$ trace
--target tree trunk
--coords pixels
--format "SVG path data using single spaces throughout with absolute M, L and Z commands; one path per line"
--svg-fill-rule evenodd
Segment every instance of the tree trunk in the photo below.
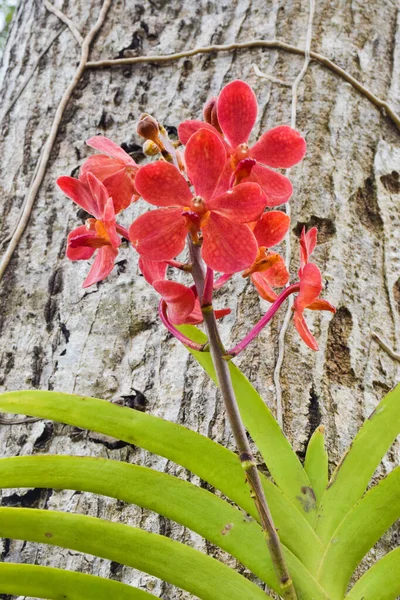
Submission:
M 89 268 L 87 262 L 73 263 L 65 259 L 66 233 L 82 222 L 81 212 L 54 186 L 57 176 L 75 173 L 90 152 L 84 140 L 101 132 L 126 148 L 139 163 L 143 158 L 134 123 L 142 111 L 151 113 L 166 126 L 175 127 L 186 118 L 201 118 L 202 104 L 232 79 L 243 78 L 254 87 L 260 104 L 257 133 L 291 120 L 291 88 L 255 76 L 252 64 L 272 76 L 292 84 L 305 59 L 279 50 L 258 48 L 196 56 L 173 62 L 87 70 L 68 104 L 30 220 L 0 286 L 0 390 L 50 389 L 127 402 L 160 417 L 179 422 L 232 448 L 232 440 L 217 390 L 182 346 L 164 330 L 157 316 L 157 297 L 139 274 L 133 250 L 124 246 L 113 273 L 106 281 L 85 291 L 81 286 Z M 286 333 L 281 373 L 283 428 L 301 459 L 311 433 L 321 423 L 325 425 L 332 469 L 377 401 L 398 381 L 399 365 L 371 337 L 376 331 L 395 349 L 400 344 L 400 234 L 399 193 L 400 130 L 364 96 L 342 78 L 319 63 L 311 62 L 298 90 L 297 128 L 306 136 L 309 150 L 303 163 L 292 169 L 291 272 L 294 278 L 298 267 L 297 239 L 303 225 L 317 225 L 320 233 L 315 259 L 325 277 L 325 297 L 338 308 L 336 315 L 307 313 L 306 318 L 321 347 L 315 354 L 300 341 L 291 322 Z M 1 252 L 14 228 L 57 107 L 79 61 L 79 48 L 69 29 L 35 0 L 22 0 L 14 18 L 1 69 Z M 309 14 L 309 2 L 248 0 L 190 2 L 155 0 L 145 3 L 114 1 L 90 54 L 92 60 L 150 54 L 164 54 L 214 43 L 276 38 L 304 48 Z M 354 0 L 350 2 L 319 0 L 313 22 L 312 49 L 330 58 L 399 111 L 400 21 L 397 3 Z M 41 421 L 26 425 L 0 426 L 2 455 L 56 453 L 105 457 L 146 465 L 199 483 L 197 477 L 164 459 L 124 443 L 64 425 Z M 3 503 L 74 511 L 140 526 L 172 537 L 228 561 L 227 556 L 182 527 L 142 509 L 89 493 L 40 490 L 4 490 Z M 51 565 L 93 573 L 142 587 L 165 599 L 186 599 L 191 596 L 147 575 L 108 561 L 42 545 L 3 540 L 3 560 Z M 275 367 L 278 356 L 278 337 L 286 311 L 282 309 L 277 318 L 237 361 L 272 410 L 276 411 Z M 232 314 L 223 320 L 222 333 L 228 347 L 237 343 L 267 308 L 248 281 L 237 276 L 218 295 L 218 307 L 231 306 Z M 69 0 L 57 3 L 85 36 L 101 10 L 99 0 Z M 400 452 L 395 444 L 384 461 L 376 477 L 390 471 Z M 395 527 L 375 549 L 375 558 L 394 545 Z M 127 211 L 125 226 L 144 208 L 140 202 Z M 9 111 L 26 78 L 33 75 Z

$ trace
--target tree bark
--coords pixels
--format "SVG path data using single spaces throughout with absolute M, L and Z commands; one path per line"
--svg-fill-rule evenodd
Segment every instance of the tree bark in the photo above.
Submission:
M 202 104 L 232 79 L 243 78 L 254 87 L 260 104 L 257 134 L 279 124 L 290 123 L 291 89 L 255 76 L 252 65 L 291 84 L 303 65 L 304 58 L 273 49 L 255 49 L 201 55 L 161 65 L 149 64 L 86 71 L 65 111 L 45 177 L 24 235 L 0 285 L 0 390 L 52 389 L 125 402 L 169 420 L 179 422 L 231 448 L 234 443 L 216 389 L 182 347 L 163 328 L 157 316 L 157 297 L 139 275 L 132 249 L 123 247 L 111 277 L 86 291 L 80 287 L 88 270 L 87 262 L 71 263 L 64 257 L 67 232 L 82 222 L 82 214 L 54 185 L 58 175 L 75 174 L 90 152 L 84 141 L 99 132 L 122 144 L 139 163 L 144 159 L 134 123 L 141 112 L 149 112 L 165 125 L 173 128 L 186 118 L 201 118 Z M 315 354 L 300 341 L 292 323 L 287 329 L 281 375 L 284 431 L 302 459 L 311 432 L 324 423 L 332 468 L 383 395 L 398 381 L 399 365 L 371 337 L 376 331 L 394 348 L 400 349 L 400 175 L 400 130 L 364 96 L 323 65 L 312 62 L 299 86 L 296 127 L 306 136 L 309 150 L 304 161 L 290 172 L 293 184 L 290 270 L 294 279 L 298 268 L 298 237 L 303 225 L 317 225 L 320 233 L 315 259 L 325 278 L 325 297 L 338 308 L 336 315 L 307 313 L 306 318 L 318 340 L 320 351 Z M 15 225 L 58 104 L 75 71 L 80 50 L 70 30 L 36 0 L 20 0 L 0 68 L 1 120 L 0 240 L 2 253 Z M 154 0 L 148 3 L 114 2 L 90 54 L 91 60 L 152 54 L 163 54 L 215 43 L 277 38 L 304 48 L 309 14 L 309 2 L 249 0 L 218 1 Z M 399 111 L 400 21 L 397 3 L 354 0 L 347 2 L 319 0 L 313 22 L 312 49 L 326 55 Z M 64 425 L 41 421 L 25 425 L 0 426 L 2 456 L 43 452 L 107 457 L 141 464 L 201 483 L 194 475 L 164 459 L 124 443 Z M 86 493 L 44 490 L 4 490 L 2 503 L 74 511 L 127 523 L 160 532 L 235 564 L 230 558 L 183 527 L 136 507 Z M 46 546 L 3 540 L 3 560 L 45 564 L 93 573 L 142 587 L 165 599 L 187 599 L 191 596 L 146 574 L 100 559 Z M 273 411 L 277 411 L 274 371 L 278 355 L 278 337 L 285 313 L 282 309 L 270 327 L 236 360 Z M 235 345 L 267 309 L 249 282 L 237 276 L 218 295 L 218 307 L 231 306 L 232 314 L 224 319 L 221 331 L 227 348 Z M 93 0 L 56 2 L 85 36 L 97 18 L 101 2 Z M 394 545 L 396 531 L 394 526 L 364 562 L 362 569 Z M 399 459 L 399 445 L 394 445 L 375 476 L 386 474 Z M 123 224 L 128 225 L 144 208 L 140 203 L 130 208 Z M 11 107 L 28 76 L 29 82 Z M 47 45 L 48 49 L 36 66 L 37 59 Z

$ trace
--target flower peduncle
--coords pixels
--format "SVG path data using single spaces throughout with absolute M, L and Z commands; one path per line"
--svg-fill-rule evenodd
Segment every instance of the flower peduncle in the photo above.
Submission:
M 300 287 L 298 282 L 287 287 L 278 297 L 267 312 L 246 336 L 232 349 L 227 352 L 224 357 L 227 361 L 238 355 L 241 351 L 245 349 L 270 321 L 282 304 L 290 295 L 299 291 Z

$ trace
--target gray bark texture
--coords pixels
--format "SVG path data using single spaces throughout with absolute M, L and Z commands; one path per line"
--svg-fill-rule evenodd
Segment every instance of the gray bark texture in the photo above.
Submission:
M 282 123 L 290 123 L 291 88 L 256 77 L 252 65 L 291 84 L 299 72 L 305 58 L 272 49 L 253 49 L 201 55 L 161 65 L 149 64 L 86 71 L 68 105 L 30 221 L 0 285 L 0 390 L 47 389 L 78 393 L 121 402 L 127 399 L 152 414 L 183 424 L 232 448 L 232 438 L 217 391 L 185 349 L 163 329 L 157 315 L 157 297 L 138 273 L 136 256 L 125 246 L 109 279 L 85 291 L 81 286 L 90 266 L 86 262 L 72 263 L 65 258 L 67 232 L 82 222 L 81 212 L 54 185 L 59 175 L 75 174 L 90 152 L 84 140 L 100 132 L 123 145 L 139 163 L 144 160 L 134 126 L 140 112 L 149 112 L 166 126 L 175 127 L 186 118 L 201 118 L 202 104 L 232 79 L 243 78 L 255 88 L 260 107 L 255 134 Z M 400 163 L 400 131 L 364 96 L 324 66 L 312 61 L 298 89 L 297 128 L 306 136 L 309 150 L 304 161 L 290 171 L 293 184 L 290 269 L 294 279 L 298 268 L 298 238 L 302 225 L 317 225 L 320 233 L 315 258 L 326 280 L 324 296 L 338 308 L 336 315 L 308 312 L 306 318 L 319 343 L 320 350 L 314 354 L 300 340 L 291 322 L 287 330 L 281 378 L 284 431 L 302 459 L 311 432 L 324 423 L 332 469 L 380 398 L 398 381 L 399 365 L 371 337 L 375 330 L 395 349 L 400 349 Z M 58 104 L 76 69 L 80 51 L 69 29 L 37 0 L 20 0 L 0 68 L 1 120 L 0 236 L 2 253 L 14 228 Z M 91 60 L 173 52 L 213 43 L 277 38 L 304 48 L 309 14 L 307 0 L 170 0 L 115 0 L 89 54 Z M 319 0 L 313 22 L 312 49 L 326 55 L 400 111 L 400 15 L 398 2 L 387 0 Z M 1 455 L 8 456 L 36 453 L 55 453 L 104 457 L 141 464 L 200 483 L 192 474 L 164 459 L 127 444 L 61 424 L 41 421 L 23 425 L 0 425 Z M 139 526 L 192 545 L 243 570 L 241 566 L 185 528 L 137 507 L 87 493 L 44 490 L 5 490 L 2 504 L 69 510 Z M 2 559 L 56 566 L 100 575 L 142 587 L 164 599 L 187 599 L 192 596 L 143 573 L 101 559 L 43 545 L 2 540 Z M 277 411 L 273 374 L 278 355 L 278 336 L 286 312 L 281 310 L 272 325 L 236 360 L 272 410 Z M 267 308 L 249 282 L 237 276 L 218 295 L 218 307 L 231 306 L 232 314 L 224 319 L 221 332 L 228 348 L 237 343 Z M 100 0 L 57 0 L 56 4 L 73 20 L 83 35 L 91 28 L 100 10 Z M 394 526 L 364 562 L 361 571 L 395 545 L 400 530 Z M 399 446 L 395 444 L 376 473 L 376 479 L 390 471 L 399 459 Z M 128 225 L 144 206 L 140 202 L 128 209 L 123 225 Z M 32 76 L 12 108 L 8 109 L 31 72 Z

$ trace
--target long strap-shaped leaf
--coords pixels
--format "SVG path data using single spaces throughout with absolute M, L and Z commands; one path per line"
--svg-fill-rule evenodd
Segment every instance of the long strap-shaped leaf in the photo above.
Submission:
M 0 508 L 0 536 L 48 544 L 91 554 L 124 564 L 158 577 L 204 600 L 265 600 L 270 597 L 258 587 L 222 563 L 185 545 L 165 537 L 136 528 L 91 517 L 53 511 L 17 508 Z
M 400 594 L 400 547 L 389 553 L 374 564 L 355 584 L 346 597 L 346 600 L 396 600 Z
M 274 589 L 279 590 L 273 566 L 266 548 L 264 535 L 260 526 L 254 521 L 249 521 L 243 513 L 213 494 L 178 478 L 143 467 L 105 459 L 64 456 L 47 456 L 43 455 L 0 459 L 0 488 L 39 487 L 85 491 L 105 495 L 152 510 L 186 526 L 234 556 L 262 580 Z M 321 598 L 325 597 L 315 580 L 309 575 L 295 557 L 288 552 L 289 560 L 292 566 L 291 573 L 296 586 L 305 598 Z
M 25 596 L 55 600 L 63 598 L 70 600 L 109 600 L 113 598 L 120 600 L 156 600 L 154 595 L 125 584 L 99 577 L 47 567 L 9 563 L 0 563 L 0 593 L 10 595 Z
M 182 426 L 128 408 L 117 406 L 103 400 L 55 392 L 39 391 L 19 391 L 0 394 L 0 409 L 9 412 L 47 418 L 106 434 L 139 446 L 174 461 L 188 469 L 221 491 L 247 512 L 257 519 L 258 515 L 250 495 L 238 457 L 222 446 Z M 321 543 L 309 524 L 277 487 L 263 477 L 264 488 L 275 523 L 281 528 L 283 542 L 311 569 L 321 557 Z
M 315 497 L 309 479 L 298 458 L 273 415 L 258 393 L 241 371 L 230 361 L 230 371 L 234 390 L 244 424 L 252 437 L 277 485 L 294 504 L 310 523 L 314 524 L 316 513 Z M 216 377 L 210 353 L 188 349 L 215 383 Z M 196 328 L 192 326 L 185 325 L 178 328 L 188 337 L 194 341 L 204 344 L 207 340 L 206 336 Z
M 347 585 L 356 567 L 363 557 L 385 532 L 400 516 L 400 467 L 398 467 L 369 491 L 365 495 L 348 514 L 335 531 L 325 552 L 318 575 L 318 580 L 333 600 L 341 600 L 345 593 Z
M 316 530 L 323 542 L 327 543 L 338 525 L 353 506 L 360 499 L 380 461 L 400 432 L 400 385 L 399 385 L 385 397 L 359 431 L 350 448 L 343 458 L 333 475 L 327 489 L 322 498 L 316 522 Z
M 314 432 L 309 442 L 307 447 L 304 466 L 315 493 L 317 507 L 328 484 L 328 454 L 325 448 L 324 434 L 324 430 L 323 426 L 319 426 Z

